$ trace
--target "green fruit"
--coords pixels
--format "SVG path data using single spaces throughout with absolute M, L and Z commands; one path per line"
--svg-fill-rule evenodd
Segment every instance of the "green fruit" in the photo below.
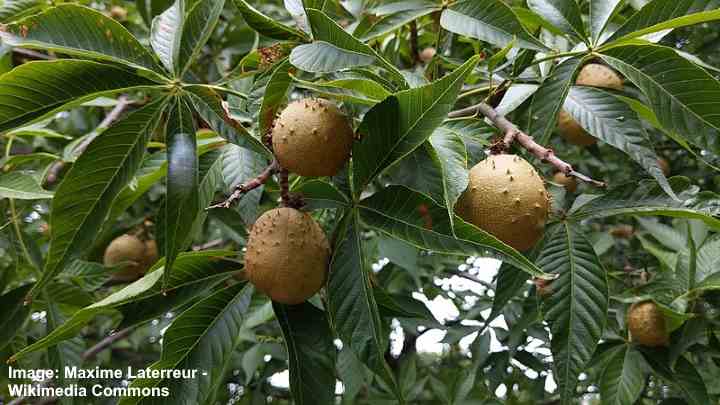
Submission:
M 627 320 L 628 329 L 633 341 L 641 345 L 652 347 L 668 346 L 669 342 L 669 337 L 664 317 L 657 305 L 651 301 L 646 301 L 633 304 L 628 311 Z
M 542 179 L 531 165 L 521 157 L 514 155 L 496 155 L 490 157 L 471 168 L 469 185 L 458 201 L 456 208 L 458 215 L 467 221 L 483 229 L 517 250 L 524 251 L 529 249 L 542 237 L 549 210 L 549 197 Z
M 294 102 L 285 108 L 275 122 L 272 132 L 272 141 L 275 154 L 281 166 L 286 169 L 299 175 L 312 177 L 325 176 L 334 176 L 345 164 L 350 156 L 354 135 L 348 118 L 333 104 L 326 100 L 320 99 L 307 99 Z
M 604 65 L 592 63 L 584 66 L 579 73 L 576 80 L 577 85 L 598 87 L 619 90 L 623 90 L 623 82 L 621 77 L 610 68 Z M 560 133 L 569 143 L 581 146 L 588 146 L 596 143 L 597 139 L 591 135 L 565 111 L 561 110 L 558 119 L 558 129 Z
M 153 240 L 144 241 L 134 235 L 126 234 L 115 239 L 109 244 L 104 253 L 103 262 L 105 266 L 109 267 L 122 266 L 121 270 L 113 273 L 113 279 L 121 281 L 127 281 L 134 280 L 143 276 L 146 272 L 158 259 L 157 243 Z
M 247 279 L 254 284 L 257 289 L 267 294 L 274 301 L 290 305 L 299 304 L 311 297 L 321 289 L 325 282 L 330 258 L 330 250 L 328 241 L 322 229 L 310 215 L 292 208 L 278 208 L 266 212 L 255 222 L 250 233 L 245 256 L 245 266 Z

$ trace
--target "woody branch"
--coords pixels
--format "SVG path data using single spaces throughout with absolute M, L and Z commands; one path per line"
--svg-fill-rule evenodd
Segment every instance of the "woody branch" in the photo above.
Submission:
M 504 135 L 499 149 L 506 150 L 515 142 L 539 159 L 552 165 L 559 171 L 569 177 L 573 177 L 598 187 L 605 187 L 606 183 L 601 181 L 595 180 L 590 177 L 576 171 L 573 166 L 556 156 L 553 150 L 536 143 L 532 137 L 522 131 L 514 124 L 505 117 L 497 112 L 492 106 L 483 102 L 481 102 L 472 106 L 448 113 L 448 118 L 457 118 L 477 115 L 480 114 L 489 119 Z

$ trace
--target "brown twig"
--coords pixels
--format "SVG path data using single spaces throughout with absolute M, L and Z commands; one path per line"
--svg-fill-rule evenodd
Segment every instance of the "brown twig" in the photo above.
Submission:
M 75 153 L 79 154 L 85 151 L 90 144 L 97 136 L 100 133 L 111 126 L 116 121 L 120 118 L 120 117 L 133 102 L 125 95 L 120 95 L 115 106 L 105 117 L 94 131 L 94 135 L 87 136 L 81 143 L 77 145 L 74 151 Z M 46 177 L 46 184 L 49 185 L 54 184 L 57 180 L 66 163 L 65 161 L 56 161 L 51 166 Z
M 254 178 L 236 186 L 232 194 L 224 201 L 213 205 L 205 209 L 207 210 L 219 208 L 228 208 L 245 194 L 265 184 L 269 180 L 271 176 L 279 172 L 280 168 L 277 160 L 273 160 L 271 164 L 262 172 Z
M 127 337 L 134 331 L 134 327 L 130 327 L 117 332 L 105 338 L 84 352 L 82 356 L 83 360 L 91 360 L 100 353 L 113 345 L 114 343 Z
M 578 172 L 568 163 L 557 157 L 552 149 L 547 148 L 535 142 L 533 138 L 522 131 L 514 124 L 489 105 L 483 102 L 470 107 L 450 112 L 448 118 L 456 118 L 476 115 L 481 114 L 489 119 L 493 125 L 504 133 L 502 144 L 500 148 L 497 148 L 492 152 L 497 153 L 506 150 L 515 142 L 542 161 L 551 164 L 559 171 L 570 177 L 574 177 L 598 187 L 605 187 L 606 183 L 601 181 L 595 180 L 583 174 Z
M 305 203 L 301 196 L 297 194 L 290 193 L 289 188 L 289 170 L 282 169 L 279 173 L 279 180 L 281 195 L 282 206 L 287 207 L 299 209 L 303 207 Z

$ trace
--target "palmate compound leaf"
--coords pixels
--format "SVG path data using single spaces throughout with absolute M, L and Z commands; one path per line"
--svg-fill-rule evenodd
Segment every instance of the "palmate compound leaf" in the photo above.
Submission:
M 359 130 L 363 138 L 353 146 L 355 194 L 359 194 L 367 185 L 387 168 L 406 156 L 422 145 L 442 123 L 453 106 L 458 93 L 467 76 L 478 63 L 479 58 L 475 56 L 444 78 L 425 86 L 399 92 L 374 107 L 366 114 Z
M 646 170 L 671 197 L 676 198 L 663 172 L 658 163 L 658 158 L 653 150 L 649 139 L 637 115 L 627 104 L 605 91 L 593 87 L 574 86 L 570 90 L 565 100 L 564 109 L 590 134 L 625 153 L 633 160 Z
M 210 288 L 224 281 L 234 272 L 241 268 L 236 262 L 225 259 L 237 253 L 228 251 L 204 251 L 200 252 L 183 253 L 177 258 L 169 285 L 163 289 L 161 281 L 164 271 L 164 259 L 155 264 L 144 277 L 97 302 L 76 312 L 65 322 L 43 338 L 24 348 L 13 356 L 12 362 L 76 336 L 84 327 L 98 315 L 112 314 L 119 311 L 125 315 L 121 327 L 127 327 L 141 323 L 158 316 L 203 294 Z
M 586 33 L 582 18 L 582 14 L 579 6 L 577 2 L 573 0 L 528 0 L 528 7 L 533 11 L 544 18 L 567 34 L 573 36 L 582 40 L 586 39 Z
M 9 25 L 0 31 L 0 38 L 6 45 L 34 49 L 42 49 L 79 57 L 120 63 L 128 66 L 145 70 L 156 71 L 160 69 L 152 53 L 139 42 L 125 27 L 116 21 L 93 9 L 73 4 L 66 4 L 51 8 L 40 14 L 31 16 Z
M 256 31 L 266 37 L 281 40 L 304 40 L 308 38 L 304 33 L 294 28 L 285 25 L 263 14 L 249 3 L 245 0 L 233 0 L 246 22 L 250 26 Z
M 204 0 L 195 2 L 184 21 L 178 58 L 179 68 L 179 72 L 178 76 L 182 77 L 184 73 L 188 70 L 198 57 L 216 27 L 225 4 L 225 0 Z
M 331 404 L 335 402 L 336 374 L 336 348 L 334 344 L 334 338 L 325 312 L 317 308 L 310 303 L 306 302 L 299 305 L 290 306 L 277 303 L 273 303 L 273 309 L 282 329 L 289 360 L 290 385 L 291 393 L 296 404 L 300 405 Z
M 607 362 L 600 378 L 600 391 L 603 403 L 609 405 L 618 405 L 633 404 L 638 399 L 644 388 L 646 375 L 648 371 L 648 367 L 643 358 L 641 353 L 633 346 L 629 344 L 621 344 L 609 350 Z
M 602 218 L 620 215 L 653 216 L 664 216 L 678 218 L 698 219 L 714 229 L 720 229 L 720 196 L 714 193 L 705 191 L 700 192 L 698 186 L 693 186 L 688 178 L 682 177 L 672 177 L 668 182 L 681 201 L 676 201 L 669 197 L 656 182 L 649 180 L 621 185 L 611 189 L 606 194 L 586 196 L 584 202 L 573 207 L 568 214 L 568 218 L 574 221 L 579 221 L 591 218 Z
M 717 109 L 718 104 L 717 100 L 720 95 L 720 82 L 703 69 L 677 54 L 673 49 L 656 45 L 629 45 L 612 48 L 602 53 L 601 57 L 606 63 L 621 73 L 638 87 L 646 96 L 649 104 L 663 127 L 701 148 L 705 148 L 713 143 L 705 137 L 714 136 L 714 131 L 708 131 L 707 128 L 720 129 L 720 114 Z
M 0 77 L 0 132 L 38 121 L 64 109 L 79 105 L 91 99 L 110 94 L 157 87 L 157 83 L 115 66 L 80 60 L 51 60 L 25 63 Z M 58 83 L 72 83 L 72 86 L 59 86 Z
M 243 327 L 254 289 L 250 284 L 238 283 L 215 292 L 199 301 L 177 317 L 163 335 L 163 346 L 160 360 L 148 368 L 156 370 L 197 370 L 197 375 L 189 380 L 169 378 L 139 378 L 134 380 L 130 387 L 144 388 L 165 387 L 170 392 L 168 397 L 124 397 L 119 401 L 119 405 L 141 404 L 174 404 L 191 405 L 207 403 L 214 403 L 214 398 L 219 387 L 224 383 L 233 353 L 243 338 L 240 332 Z
M 559 276 L 548 285 L 552 292 L 544 303 L 544 311 L 552 334 L 551 349 L 553 356 L 555 372 L 554 376 L 558 383 L 560 397 L 563 404 L 570 404 L 574 400 L 579 376 L 591 359 L 605 326 L 609 292 L 606 274 L 591 244 L 584 235 L 584 230 L 571 223 L 559 223 L 548 229 L 545 238 L 545 243 L 536 263 L 545 271 Z
M 601 36 L 607 27 L 608 24 L 616 12 L 617 14 L 624 4 L 624 0 L 590 0 L 589 13 L 589 20 L 591 39 L 593 44 L 597 44 Z
M 150 38 L 150 44 L 165 68 L 174 76 L 178 77 L 181 70 L 179 60 L 184 27 L 185 22 L 186 4 L 186 0 L 176 0 L 173 4 L 161 14 L 154 18 L 151 25 Z
M 50 245 L 47 259 L 42 277 L 34 288 L 33 293 L 47 283 L 94 241 L 95 231 L 99 229 L 110 210 L 114 199 L 133 177 L 140 166 L 149 140 L 158 124 L 160 115 L 166 103 L 166 99 L 159 99 L 132 113 L 122 120 L 117 122 L 94 139 L 85 152 L 76 161 L 57 189 L 52 205 L 50 221 Z

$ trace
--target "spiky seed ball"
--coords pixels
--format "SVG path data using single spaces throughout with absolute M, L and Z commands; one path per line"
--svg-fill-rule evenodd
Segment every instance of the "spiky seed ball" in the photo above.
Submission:
M 577 85 L 591 86 L 619 90 L 623 90 L 623 81 L 621 77 L 610 68 L 601 64 L 591 63 L 584 66 L 580 71 L 576 80 Z M 558 128 L 561 135 L 570 143 L 580 146 L 588 146 L 597 142 L 596 138 L 587 133 L 566 111 L 561 110 L 558 120 Z
M 267 294 L 274 301 L 291 305 L 302 303 L 319 291 L 325 282 L 330 256 L 329 244 L 322 229 L 309 214 L 290 208 L 278 208 L 266 212 L 255 222 L 250 233 L 245 256 L 245 267 L 248 280 L 254 284 L 257 289 Z
M 134 280 L 144 275 L 148 268 L 154 264 L 158 257 L 157 243 L 153 240 L 143 241 L 135 235 L 126 234 L 116 238 L 109 244 L 104 253 L 103 262 L 105 266 L 112 267 L 120 265 L 125 265 L 122 269 L 113 274 L 113 279 L 123 281 Z
M 572 193 L 576 191 L 578 186 L 577 181 L 574 177 L 570 177 L 561 172 L 557 172 L 553 177 L 553 182 L 559 184 L 564 187 L 567 191 Z
M 627 324 L 633 341 L 641 345 L 652 347 L 667 346 L 669 343 L 669 337 L 664 317 L 657 305 L 651 301 L 643 301 L 645 302 L 636 303 L 631 306 L 628 312 L 627 319 Z
M 326 100 L 320 99 L 305 99 L 291 103 L 285 108 L 275 122 L 272 132 L 272 141 L 275 154 L 282 167 L 302 176 L 333 176 L 344 166 L 350 155 L 353 139 L 353 132 L 348 119 L 335 105 Z
M 483 160 L 471 169 L 468 187 L 461 196 L 456 206 L 456 211 L 462 218 L 492 234 L 507 244 L 521 251 L 530 249 L 542 236 L 549 209 L 549 197 L 542 179 L 531 165 L 521 157 L 514 155 L 495 155 Z

